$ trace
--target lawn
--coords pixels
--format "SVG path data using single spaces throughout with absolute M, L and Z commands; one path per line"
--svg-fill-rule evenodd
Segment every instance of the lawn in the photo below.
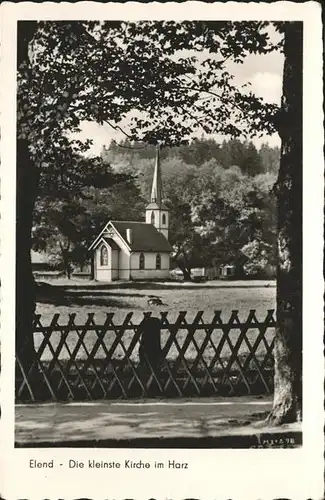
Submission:
M 84 322 L 90 312 L 95 313 L 96 321 L 100 322 L 104 321 L 107 312 L 114 312 L 115 321 L 119 323 L 124 319 L 126 314 L 132 311 L 133 315 L 132 321 L 137 324 L 143 317 L 143 312 L 148 311 L 159 315 L 159 311 L 168 311 L 169 320 L 173 321 L 180 311 L 187 311 L 187 318 L 190 322 L 198 311 L 204 311 L 204 318 L 208 321 L 213 315 L 215 310 L 222 310 L 222 317 L 226 320 L 234 309 L 239 310 L 239 316 L 245 320 L 250 309 L 256 309 L 257 315 L 261 320 L 265 316 L 267 309 L 275 309 L 275 302 L 276 290 L 274 281 L 210 281 L 202 284 L 198 283 L 167 282 L 161 283 L 137 282 L 100 284 L 91 281 L 58 279 L 50 282 L 43 282 L 38 294 L 36 313 L 41 314 L 45 325 L 49 323 L 55 313 L 59 313 L 61 320 L 66 321 L 70 313 L 76 313 L 78 321 Z M 148 304 L 148 298 L 153 295 L 162 299 L 163 305 L 157 306 Z
M 114 313 L 113 321 L 115 325 L 121 324 L 128 313 L 133 312 L 131 320 L 132 324 L 139 324 L 143 318 L 143 313 L 149 311 L 158 317 L 162 311 L 168 311 L 168 319 L 171 324 L 176 320 L 180 311 L 186 311 L 186 322 L 191 323 L 198 311 L 204 311 L 203 317 L 204 323 L 208 324 L 212 319 L 216 310 L 221 310 L 222 322 L 227 322 L 233 309 L 239 310 L 239 319 L 245 322 L 250 309 L 256 309 L 256 315 L 259 321 L 263 321 L 268 309 L 274 309 L 276 290 L 274 282 L 266 281 L 214 281 L 203 283 L 186 283 L 176 282 L 154 283 L 143 282 L 99 284 L 94 282 L 60 280 L 44 283 L 39 287 L 36 313 L 42 315 L 41 322 L 44 326 L 48 325 L 56 313 L 60 314 L 58 322 L 61 326 L 66 324 L 71 313 L 76 313 L 75 324 L 84 325 L 89 313 L 93 313 L 96 324 L 103 324 L 106 318 L 106 313 Z M 97 338 L 97 333 L 93 330 L 86 333 L 85 342 L 87 348 L 91 350 Z M 215 354 L 210 342 L 204 351 L 204 357 L 208 362 Z M 188 333 L 187 329 L 180 329 L 177 334 L 177 340 L 182 346 Z M 148 304 L 148 298 L 152 295 L 159 297 L 164 305 L 157 306 Z M 134 332 L 129 330 L 123 335 L 123 343 L 127 349 Z M 103 339 L 108 349 L 115 338 L 114 333 L 108 332 Z M 71 332 L 69 336 L 69 346 L 73 349 L 78 339 L 77 333 Z M 222 334 L 221 330 L 215 330 L 212 335 L 212 342 L 217 346 Z M 194 335 L 199 347 L 204 339 L 204 331 L 198 330 Z M 59 343 L 60 331 L 52 333 L 51 342 L 54 348 Z M 177 356 L 177 348 L 172 344 L 167 357 L 174 360 Z M 251 329 L 248 334 L 252 344 L 258 335 L 258 329 Z M 197 351 L 191 342 L 186 356 L 194 358 Z M 231 352 L 229 345 L 225 343 L 221 355 L 227 359 Z M 231 342 L 235 343 L 240 332 L 238 329 L 231 332 Z M 123 357 L 123 350 L 119 345 L 113 354 L 117 358 Z M 240 351 L 241 355 L 249 353 L 247 344 L 243 341 Z M 265 347 L 262 342 L 256 352 L 261 356 L 265 354 Z M 270 342 L 274 334 L 273 329 L 269 329 L 266 334 L 267 341 Z M 168 331 L 162 331 L 162 347 L 168 338 Z M 36 347 L 40 345 L 43 335 L 35 334 Z M 106 357 L 101 347 L 95 356 L 101 358 Z M 68 351 L 63 347 L 60 357 L 68 357 Z M 52 354 L 46 349 L 42 358 L 50 358 Z M 137 346 L 133 351 L 131 358 L 138 358 Z M 78 357 L 82 358 L 86 357 L 86 353 L 81 349 Z

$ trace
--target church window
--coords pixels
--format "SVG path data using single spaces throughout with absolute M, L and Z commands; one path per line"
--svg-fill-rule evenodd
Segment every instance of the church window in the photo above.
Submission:
M 162 224 L 165 225 L 166 223 L 166 214 L 163 213 L 162 216 Z
M 152 210 L 151 217 L 151 224 L 153 224 L 154 226 L 155 222 L 155 215 L 153 211 Z
M 100 265 L 103 266 L 107 266 L 108 264 L 108 251 L 106 246 L 104 244 L 101 248 L 100 255 Z
M 160 270 L 161 268 L 161 256 L 162 255 L 158 254 L 156 256 L 156 269 Z
M 145 269 L 145 257 L 143 253 L 140 253 L 139 260 L 139 269 L 141 270 Z

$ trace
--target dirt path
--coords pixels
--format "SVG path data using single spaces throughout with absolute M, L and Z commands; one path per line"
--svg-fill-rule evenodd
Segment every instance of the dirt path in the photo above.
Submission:
M 300 424 L 275 428 L 270 428 L 261 423 L 271 408 L 271 398 L 244 398 L 214 398 L 195 400 L 123 402 L 107 402 L 28 405 L 16 405 L 16 434 L 15 438 L 17 446 L 67 446 L 142 447 L 210 447 L 237 447 L 296 446 L 301 444 Z

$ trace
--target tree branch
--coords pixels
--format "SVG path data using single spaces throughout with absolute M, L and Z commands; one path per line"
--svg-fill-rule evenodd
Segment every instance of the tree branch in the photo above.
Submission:
M 119 125 L 115 125 L 115 126 L 107 120 L 104 120 L 105 123 L 109 125 L 112 129 L 121 131 L 128 139 L 132 140 L 133 138 L 122 129 Z M 142 146 L 137 147 L 131 146 L 126 146 L 119 144 L 114 140 L 112 141 L 119 147 L 124 149 L 139 150 L 145 149 L 147 147 L 147 143 Z
M 132 140 L 132 136 L 131 136 L 124 131 L 119 125 L 114 125 L 110 122 L 107 120 L 103 120 L 105 123 L 109 125 L 112 129 L 117 130 L 123 133 L 128 139 Z
M 204 89 L 197 87 L 191 87 L 190 89 L 184 85 L 183 84 L 182 86 L 182 82 L 178 77 L 177 79 L 180 84 L 181 84 L 180 88 L 187 90 L 192 90 L 198 92 L 203 92 L 213 96 L 217 98 L 224 104 L 229 104 L 229 101 L 211 90 L 211 86 L 210 89 Z M 236 103 L 232 102 L 232 103 L 239 111 L 243 112 L 243 110 Z M 188 77 L 191 81 L 192 83 L 196 84 L 192 78 Z
M 207 133 L 209 133 L 210 132 L 208 128 L 204 127 L 206 126 L 200 122 L 199 118 L 198 118 L 194 115 L 188 110 L 186 110 L 182 105 L 181 109 L 193 119 L 194 119 L 203 130 Z

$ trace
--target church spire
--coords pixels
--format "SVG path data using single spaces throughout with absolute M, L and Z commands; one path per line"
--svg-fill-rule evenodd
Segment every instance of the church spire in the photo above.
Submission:
M 169 210 L 167 206 L 163 203 L 163 198 L 162 181 L 160 163 L 160 153 L 159 146 L 157 146 L 156 151 L 156 159 L 155 163 L 150 203 L 146 208 L 146 223 L 151 224 L 168 239 L 169 221 Z
M 156 158 L 154 172 L 152 187 L 151 194 L 151 202 L 156 204 L 160 206 L 163 200 L 162 181 L 161 177 L 160 158 L 160 150 L 159 145 L 157 145 L 156 150 Z

